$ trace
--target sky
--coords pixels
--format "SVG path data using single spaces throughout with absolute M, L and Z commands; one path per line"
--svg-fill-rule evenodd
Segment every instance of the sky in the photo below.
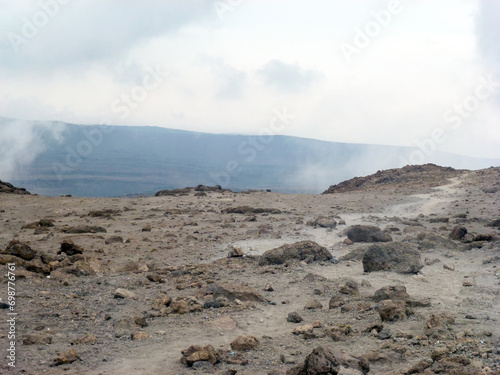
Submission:
M 48 0 L 26 1 L 0 0 L 0 116 L 29 120 L 54 120 L 80 124 L 145 125 L 214 133 L 259 134 L 281 134 L 340 142 L 409 146 L 425 151 L 435 149 L 474 157 L 500 158 L 500 0 L 413 0 L 409 1 L 349 0 L 184 0 L 142 1 L 120 0 Z M 273 127 L 276 112 L 287 115 L 286 126 Z M 0 138 L 7 139 L 7 130 L 0 126 Z

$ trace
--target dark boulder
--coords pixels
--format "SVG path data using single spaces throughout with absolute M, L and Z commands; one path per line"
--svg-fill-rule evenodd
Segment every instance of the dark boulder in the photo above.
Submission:
M 354 225 L 347 229 L 347 238 L 353 242 L 387 242 L 392 241 L 392 237 L 388 234 L 383 232 L 380 228 L 376 226 L 366 225 Z
M 315 261 L 326 261 L 332 259 L 331 253 L 325 248 L 312 241 L 302 241 L 292 244 L 286 244 L 282 246 L 265 252 L 261 257 L 259 261 L 259 265 L 284 264 L 291 260 L 304 260 L 308 263 Z
M 401 273 L 417 273 L 423 266 L 421 259 L 420 253 L 407 243 L 395 242 L 397 243 L 383 244 L 372 244 L 364 255 L 362 260 L 363 266 L 365 272 L 384 271 L 391 271 Z

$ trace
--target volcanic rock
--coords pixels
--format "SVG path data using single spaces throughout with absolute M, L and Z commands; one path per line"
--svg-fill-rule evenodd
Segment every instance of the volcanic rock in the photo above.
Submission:
M 465 227 L 461 226 L 455 226 L 449 236 L 450 239 L 459 241 L 460 240 L 467 234 L 467 230 Z
M 376 291 L 372 299 L 377 302 L 384 300 L 399 300 L 406 301 L 410 299 L 410 297 L 406 290 L 406 286 L 397 285 L 399 286 L 386 286 Z
M 82 254 L 84 250 L 81 246 L 74 244 L 72 240 L 69 239 L 65 240 L 61 243 L 60 251 L 57 253 L 59 254 L 64 253 L 70 256 L 77 254 Z
M 286 372 L 286 375 L 330 375 L 336 375 L 340 373 L 342 367 L 349 369 L 360 371 L 363 375 L 369 373 L 369 364 L 367 360 L 363 358 L 357 358 L 350 355 L 341 353 L 329 347 L 319 346 L 310 353 L 306 358 L 303 364 L 291 369 Z
M 192 367 L 194 363 L 201 361 L 205 361 L 210 363 L 214 365 L 220 361 L 220 356 L 212 345 L 208 345 L 203 347 L 197 345 L 189 347 L 181 352 L 183 356 L 181 362 L 188 366 L 188 367 Z
M 4 254 L 11 255 L 22 258 L 22 259 L 27 260 L 32 260 L 36 255 L 36 251 L 26 244 L 18 241 L 16 240 L 12 240 L 8 245 L 4 251 Z
M 236 351 L 247 351 L 256 349 L 260 344 L 260 342 L 256 337 L 247 335 L 242 335 L 238 337 L 232 342 L 231 343 L 231 348 Z
M 332 259 L 331 253 L 325 248 L 312 241 L 302 241 L 292 244 L 286 244 L 282 246 L 265 252 L 261 257 L 259 261 L 259 265 L 284 264 L 291 260 L 304 260 L 308 263 L 315 261 L 326 261 Z
M 291 323 L 299 323 L 303 321 L 303 318 L 297 313 L 299 312 L 290 312 L 287 317 L 287 321 Z
M 406 317 L 406 304 L 404 301 L 382 300 L 378 309 L 382 321 L 388 321 L 390 322 L 398 320 L 404 320 Z
M 397 243 L 383 244 L 377 244 L 371 245 L 362 258 L 363 266 L 365 272 L 384 271 L 391 271 L 401 273 L 417 273 L 423 266 L 421 259 L 420 253 L 407 243 L 395 242 Z
M 69 351 L 61 354 L 57 357 L 54 360 L 56 366 L 67 364 L 70 364 L 80 359 L 79 355 L 75 349 L 72 349 Z
M 209 286 L 208 290 L 215 298 L 220 297 L 226 297 L 229 301 L 233 301 L 237 299 L 244 302 L 246 301 L 255 302 L 265 302 L 265 298 L 261 294 L 251 287 L 247 285 L 243 284 L 212 283 Z
M 392 237 L 388 234 L 383 232 L 379 227 L 370 225 L 354 225 L 347 229 L 347 238 L 353 242 L 387 242 L 392 241 Z
M 332 218 L 323 216 L 318 216 L 313 220 L 308 222 L 307 225 L 315 227 L 330 228 L 334 228 L 337 226 L 337 222 Z

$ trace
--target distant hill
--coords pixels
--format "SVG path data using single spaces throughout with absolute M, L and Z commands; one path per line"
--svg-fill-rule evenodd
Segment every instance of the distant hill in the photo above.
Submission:
M 372 190 L 387 188 L 395 189 L 400 186 L 409 188 L 428 187 L 433 187 L 446 184 L 448 179 L 459 176 L 468 170 L 459 170 L 449 167 L 443 167 L 432 164 L 426 164 L 424 165 L 412 165 L 401 168 L 378 171 L 374 174 L 362 177 L 357 177 L 347 180 L 335 185 L 330 186 L 323 194 L 343 193 L 355 191 Z
M 401 167 L 403 159 L 409 155 L 412 148 L 402 147 L 328 142 L 280 135 L 267 137 L 200 133 L 155 127 L 138 127 L 118 126 L 108 127 L 75 125 L 71 124 L 30 122 L 26 132 L 30 132 L 32 143 L 22 153 L 33 153 L 28 162 L 15 167 L 15 176 L 3 176 L 0 167 L 0 178 L 6 179 L 35 193 L 53 196 L 67 194 L 92 197 L 121 196 L 131 194 L 154 195 L 156 191 L 203 184 L 209 186 L 217 185 L 237 191 L 245 189 L 270 189 L 274 191 L 291 192 L 319 193 L 332 184 L 346 180 L 358 175 L 367 175 L 381 169 Z M 499 160 L 488 160 L 435 152 L 432 156 L 432 161 L 445 166 L 476 169 L 498 164 Z M 24 121 L 0 118 L 0 136 L 4 125 L 15 120 L 21 127 Z M 52 128 L 58 128 L 57 136 L 53 134 Z M 15 155 L 10 155 L 11 160 L 19 160 Z

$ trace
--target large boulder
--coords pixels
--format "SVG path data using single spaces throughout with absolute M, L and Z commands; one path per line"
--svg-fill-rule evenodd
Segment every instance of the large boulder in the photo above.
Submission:
M 371 245 L 364 255 L 362 260 L 363 266 L 365 272 L 382 271 L 391 271 L 401 273 L 417 273 L 423 266 L 421 259 L 420 253 L 407 243 L 395 242 L 397 243 L 381 244 L 377 244 Z
M 348 369 L 352 371 L 348 373 L 353 373 L 367 374 L 369 371 L 369 364 L 367 360 L 363 358 L 357 358 L 347 354 L 342 353 L 326 346 L 319 346 L 310 353 L 306 358 L 303 364 L 291 369 L 286 372 L 286 375 L 336 375 Z
M 392 241 L 392 237 L 388 234 L 383 232 L 380 228 L 376 226 L 366 225 L 354 225 L 347 229 L 347 238 L 353 242 L 387 242 Z
M 315 261 L 326 261 L 332 259 L 331 253 L 325 248 L 312 241 L 303 241 L 292 244 L 286 244 L 282 246 L 265 252 L 261 257 L 259 261 L 259 265 L 284 264 L 293 259 L 301 261 L 304 260 L 308 263 Z

